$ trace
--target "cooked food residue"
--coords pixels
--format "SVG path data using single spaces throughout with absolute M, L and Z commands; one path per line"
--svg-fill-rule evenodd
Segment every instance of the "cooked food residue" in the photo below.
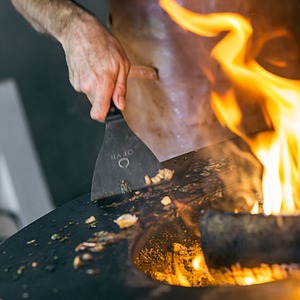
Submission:
M 168 196 L 164 196 L 161 201 L 161 203 L 165 206 L 166 206 L 172 203 L 171 198 Z
M 145 177 L 145 183 L 146 185 L 157 184 L 161 182 L 162 181 L 170 181 L 172 178 L 174 174 L 174 170 L 170 170 L 170 169 L 165 168 L 160 170 L 156 176 L 150 178 L 147 174 Z
M 138 217 L 134 215 L 130 214 L 126 214 L 122 215 L 115 220 L 114 221 L 120 228 L 121 229 L 127 228 L 132 226 L 138 221 Z
M 86 224 L 90 224 L 96 222 L 96 218 L 93 216 L 92 216 L 87 219 L 85 221 Z

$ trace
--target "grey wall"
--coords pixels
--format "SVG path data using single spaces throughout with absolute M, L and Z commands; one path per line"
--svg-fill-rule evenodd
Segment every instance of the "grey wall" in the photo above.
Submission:
M 0 81 L 9 78 L 14 78 L 19 89 L 35 145 L 55 205 L 60 205 L 81 195 L 89 192 L 94 165 L 103 135 L 103 126 L 91 120 L 89 116 L 90 105 L 84 95 L 75 92 L 68 81 L 68 74 L 63 51 L 58 43 L 49 37 L 36 33 L 14 9 L 9 0 L 0 0 Z M 80 3 L 96 14 L 104 24 L 106 17 L 107 9 L 105 0 L 81 0 Z

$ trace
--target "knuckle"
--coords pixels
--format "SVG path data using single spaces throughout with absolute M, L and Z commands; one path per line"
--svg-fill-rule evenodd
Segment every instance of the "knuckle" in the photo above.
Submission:
M 91 114 L 91 118 L 96 121 L 103 123 L 105 120 L 106 119 L 101 116 Z
M 79 86 L 75 85 L 73 85 L 75 91 L 79 93 L 81 92 L 81 90 Z
M 126 89 L 126 85 L 124 83 L 119 82 L 117 83 L 116 84 L 115 89 L 119 94 L 123 93 L 121 94 L 125 93 Z
M 91 82 L 86 80 L 85 80 L 81 82 L 80 85 L 80 89 L 83 93 L 88 94 L 90 94 L 92 86 Z
M 76 92 L 81 92 L 80 85 L 79 86 L 78 82 L 75 81 L 70 79 L 70 82 Z
M 104 122 L 105 120 L 106 115 L 100 110 L 101 111 L 96 111 L 92 109 L 90 113 L 91 118 L 96 121 L 100 122 Z

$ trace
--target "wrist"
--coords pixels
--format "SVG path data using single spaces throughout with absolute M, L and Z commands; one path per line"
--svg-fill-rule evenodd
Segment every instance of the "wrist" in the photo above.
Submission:
M 81 39 L 81 36 L 85 38 L 94 30 L 95 26 L 99 29 L 99 26 L 102 27 L 96 17 L 88 12 L 77 6 L 72 4 L 73 5 L 72 10 L 64 12 L 64 14 L 61 19 L 60 27 L 55 38 L 61 43 L 64 48 L 71 42 L 69 41 L 77 40 L 77 41 Z
M 62 9 L 60 10 L 59 19 L 57 23 L 56 21 L 57 26 L 52 29 L 55 29 L 51 33 L 55 39 L 56 39 L 62 44 L 64 44 L 71 36 L 73 34 L 81 28 L 85 14 L 89 14 L 88 13 L 82 10 L 82 9 L 70 2 L 69 1 L 68 5 L 63 5 Z

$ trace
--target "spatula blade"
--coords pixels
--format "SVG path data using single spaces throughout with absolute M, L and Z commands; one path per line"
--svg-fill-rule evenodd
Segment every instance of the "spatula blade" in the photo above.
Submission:
M 111 122 L 107 122 L 105 132 L 103 143 L 98 156 L 94 172 L 91 193 L 91 198 L 93 201 L 112 195 L 124 193 L 127 191 L 140 189 L 145 187 L 145 176 L 147 175 L 151 177 L 155 176 L 162 167 L 158 160 L 151 151 L 133 132 L 128 126 L 123 118 L 120 118 Z

